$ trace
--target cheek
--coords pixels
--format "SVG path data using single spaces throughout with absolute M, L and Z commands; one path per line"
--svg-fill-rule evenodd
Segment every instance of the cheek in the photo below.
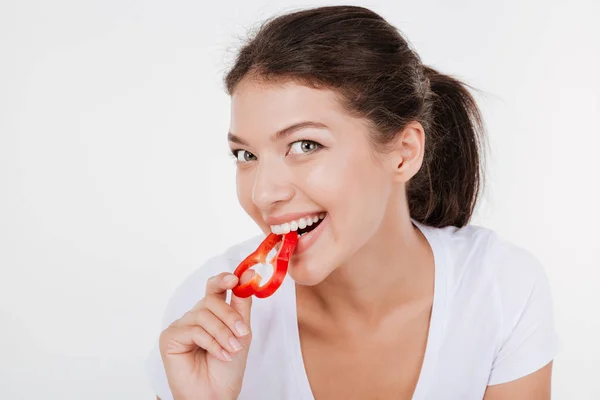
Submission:
M 335 264 L 343 261 L 338 257 L 345 258 L 362 246 L 372 237 L 380 226 L 384 217 L 388 200 L 390 195 L 391 183 L 384 171 L 373 161 L 370 154 L 365 152 L 359 154 L 360 148 L 352 152 L 346 151 L 333 157 L 328 157 L 311 170 L 305 170 L 305 177 L 311 198 L 330 213 L 331 218 L 331 234 L 339 252 L 330 256 L 337 258 L 331 262 Z
M 382 224 L 386 210 L 391 188 L 384 172 L 378 167 L 370 163 L 365 163 L 364 167 L 356 169 L 353 173 L 352 178 L 352 191 L 346 194 L 348 200 L 346 203 L 348 208 L 349 220 L 351 224 L 347 226 L 347 230 L 352 232 L 354 239 L 353 248 L 358 248 L 365 244 L 376 232 Z
M 236 190 L 238 201 L 244 210 L 253 220 L 257 221 L 261 220 L 260 212 L 254 203 L 252 199 L 253 177 L 245 171 L 238 171 L 236 177 Z
M 249 197 L 251 201 L 251 193 L 248 193 L 247 183 L 247 179 L 245 179 L 243 175 L 238 171 L 236 175 L 236 191 L 238 200 L 241 206 L 247 211 L 247 208 Z
M 346 150 L 333 154 L 329 154 L 318 163 L 312 165 L 301 172 L 301 179 L 305 184 L 306 192 L 322 207 L 333 214 L 355 217 L 357 213 L 368 213 L 368 208 L 380 207 L 386 197 L 389 186 L 384 173 L 372 160 L 370 154 L 358 154 L 357 150 L 353 151 Z

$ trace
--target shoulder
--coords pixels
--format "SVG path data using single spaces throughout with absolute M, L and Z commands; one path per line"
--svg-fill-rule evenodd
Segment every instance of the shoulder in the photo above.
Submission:
M 508 294 L 513 298 L 519 295 L 525 296 L 537 286 L 547 284 L 547 279 L 544 267 L 536 256 L 529 250 L 506 239 L 491 229 L 475 225 L 468 225 L 462 228 L 451 227 L 441 228 L 433 228 L 441 242 L 450 277 L 456 285 L 471 280 L 478 284 L 486 283 L 492 286 L 503 301 Z
M 558 338 L 555 331 L 551 290 L 544 266 L 532 252 L 502 237 L 491 229 L 470 225 L 459 229 L 454 227 L 433 228 L 442 249 L 448 306 L 455 321 L 454 329 L 467 321 L 470 326 L 477 326 L 477 332 L 472 334 L 473 343 L 480 335 L 483 348 L 487 349 L 490 344 L 493 350 L 492 370 L 488 384 L 498 384 L 519 378 L 544 366 L 554 357 L 558 350 Z
M 448 299 L 457 310 L 472 310 L 483 319 L 494 320 L 507 336 L 522 318 L 545 318 L 551 321 L 552 303 L 549 283 L 544 266 L 532 252 L 504 238 L 493 230 L 475 225 L 469 225 L 459 229 L 455 227 L 432 228 L 439 241 L 445 278 L 446 292 Z
M 168 302 L 163 319 L 163 327 L 166 327 L 179 318 L 193 307 L 198 301 L 204 297 L 206 283 L 209 278 L 223 272 L 233 272 L 242 260 L 255 250 L 258 245 L 264 238 L 259 235 L 253 237 L 233 245 L 228 248 L 224 251 L 211 257 L 196 269 L 189 274 L 177 287 L 172 294 Z

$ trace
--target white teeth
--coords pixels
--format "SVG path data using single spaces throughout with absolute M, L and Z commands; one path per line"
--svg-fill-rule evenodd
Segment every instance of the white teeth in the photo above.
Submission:
M 323 219 L 326 215 L 326 213 L 319 213 L 321 214 L 310 216 L 304 217 L 297 220 L 290 221 L 279 225 L 270 225 L 272 233 L 279 235 L 288 233 L 291 231 L 295 231 L 306 228 L 307 226 L 311 226 L 319 221 L 319 219 Z

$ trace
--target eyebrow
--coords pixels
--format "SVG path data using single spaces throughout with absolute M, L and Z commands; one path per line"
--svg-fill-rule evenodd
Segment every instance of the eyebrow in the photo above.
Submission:
M 322 123 L 311 121 L 304 121 L 289 126 L 276 132 L 273 136 L 273 141 L 279 140 L 301 129 L 310 128 L 326 129 L 329 127 Z M 246 146 L 249 144 L 241 138 L 230 132 L 228 134 L 228 139 L 230 142 Z

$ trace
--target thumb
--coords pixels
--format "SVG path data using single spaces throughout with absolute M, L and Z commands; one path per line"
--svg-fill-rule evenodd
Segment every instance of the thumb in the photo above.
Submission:
M 252 301 L 252 296 L 245 298 L 237 297 L 232 291 L 231 296 L 231 305 L 233 309 L 240 313 L 247 324 L 250 325 L 250 320 Z M 253 270 L 246 270 L 240 278 L 240 284 L 246 283 L 257 273 Z

